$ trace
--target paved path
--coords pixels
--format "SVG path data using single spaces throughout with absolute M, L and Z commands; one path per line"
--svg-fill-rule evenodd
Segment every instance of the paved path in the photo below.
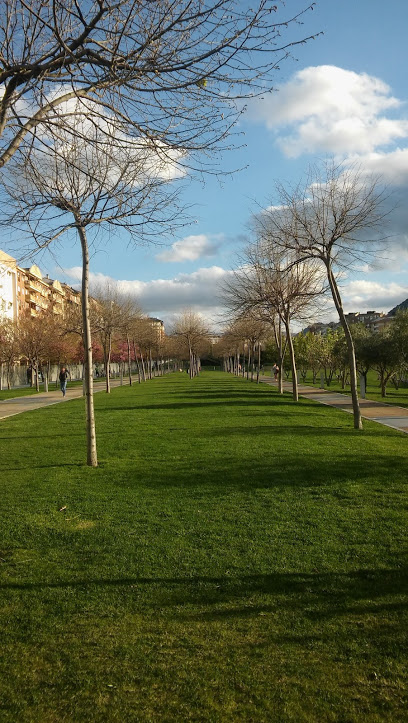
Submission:
M 41 393 L 28 396 L 23 396 L 0 401 L 0 420 L 12 416 L 35 409 L 45 407 L 59 403 L 64 403 L 72 399 L 84 396 L 82 384 L 70 387 L 68 382 L 67 393 L 65 399 L 62 395 L 60 389 L 56 389 L 47 393 Z M 94 393 L 106 390 L 106 383 L 104 379 L 103 381 L 94 381 Z M 120 379 L 111 379 L 111 387 L 115 387 L 120 386 Z M 124 378 L 123 383 L 124 385 L 129 383 L 128 379 Z
M 408 409 L 366 399 L 360 399 L 360 407 L 362 417 L 379 423 L 406 433 L 408 433 Z M 352 413 L 352 400 L 350 395 L 338 393 L 306 385 L 299 384 L 299 395 L 320 403 L 340 409 L 347 412 Z M 260 379 L 264 383 L 277 387 L 277 383 L 272 378 L 264 377 Z M 284 382 L 284 391 L 292 391 L 292 386 L 291 382 Z

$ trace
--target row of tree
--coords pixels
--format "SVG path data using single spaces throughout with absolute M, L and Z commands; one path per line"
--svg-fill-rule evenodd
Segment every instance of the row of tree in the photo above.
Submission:
M 354 343 L 357 371 L 364 379 L 367 388 L 367 374 L 370 369 L 376 372 L 382 396 L 386 396 L 387 386 L 390 381 L 398 388 L 400 381 L 408 376 L 408 312 L 399 312 L 392 323 L 378 332 L 371 331 L 362 324 L 353 324 L 350 328 Z M 329 387 L 334 377 L 338 379 L 343 389 L 349 381 L 348 352 L 343 328 L 330 330 L 324 335 L 311 333 L 299 334 L 293 338 L 297 365 L 302 379 L 306 380 L 307 371 L 311 371 L 314 383 L 320 371 L 324 373 L 324 382 Z M 285 358 L 285 369 L 289 371 L 289 363 Z
M 287 344 L 286 333 L 275 334 L 279 329 L 279 324 L 262 322 L 253 316 L 243 317 L 229 325 L 213 349 L 213 353 L 223 361 L 224 370 L 231 373 L 244 376 L 258 382 L 261 365 L 265 360 L 280 362 L 282 371 L 279 375 L 279 391 L 283 392 L 284 374 L 288 379 L 293 373 L 292 348 L 295 361 L 295 367 L 301 379 L 306 382 L 308 373 L 311 373 L 313 384 L 318 379 L 319 373 L 323 375 L 324 384 L 329 387 L 334 379 L 340 382 L 343 389 L 350 383 L 349 358 L 345 334 L 341 326 L 330 329 L 324 334 L 311 332 L 294 334 L 291 346 Z M 357 373 L 364 378 L 366 390 L 368 370 L 372 370 L 376 372 L 382 397 L 386 396 L 388 383 L 392 382 L 396 388 L 408 377 L 408 311 L 402 311 L 397 313 L 392 323 L 378 332 L 373 332 L 361 323 L 351 325 L 350 330 L 354 344 Z M 297 379 L 292 381 L 297 388 Z
M 312 168 L 306 181 L 295 188 L 277 187 L 278 203 L 261 210 L 253 219 L 253 241 L 246 249 L 238 267 L 224 286 L 224 300 L 234 320 L 245 320 L 252 317 L 271 326 L 275 341 L 278 366 L 283 369 L 286 352 L 289 356 L 293 383 L 293 398 L 298 401 L 296 357 L 292 331 L 292 322 L 305 320 L 315 314 L 325 297 L 330 294 L 343 330 L 347 358 L 355 428 L 362 429 L 362 422 L 358 399 L 356 358 L 354 340 L 344 312 L 339 283 L 339 273 L 352 269 L 357 260 L 364 258 L 376 245 L 386 214 L 384 207 L 384 192 L 378 180 L 366 177 L 358 168 L 347 168 L 329 163 L 323 168 Z
M 0 0 L 0 148 L 1 186 L 8 200 L 1 205 L 8 224 L 27 234 L 28 244 L 43 248 L 66 234 L 76 235 L 82 250 L 82 320 L 85 360 L 85 390 L 88 426 L 88 465 L 97 466 L 93 414 L 91 310 L 89 300 L 90 257 L 90 234 L 121 227 L 136 241 L 148 241 L 180 227 L 186 221 L 179 198 L 180 181 L 218 168 L 210 160 L 214 153 L 226 150 L 231 130 L 243 111 L 242 99 L 273 90 L 275 70 L 293 46 L 306 40 L 303 36 L 281 40 L 289 25 L 298 28 L 301 15 L 315 3 L 288 17 L 283 8 L 268 0 L 258 0 L 251 5 L 233 0 L 158 0 L 153 3 L 149 0 L 94 0 L 80 6 L 76 0 L 34 0 L 29 3 Z
M 166 365 L 178 369 L 186 362 L 190 378 L 199 373 L 201 356 L 209 351 L 209 332 L 200 316 L 188 310 L 177 317 L 169 334 L 165 335 L 158 320 L 146 316 L 132 298 L 121 295 L 115 287 L 108 285 L 95 291 L 91 303 L 91 319 L 93 359 L 96 369 L 103 367 L 106 378 L 106 392 L 110 393 L 110 375 L 111 363 L 119 364 L 123 375 L 126 367 L 130 386 L 132 382 L 132 369 L 136 372 L 139 383 L 163 373 Z M 32 372 L 32 379 L 38 390 L 40 373 L 48 389 L 51 365 L 85 364 L 81 309 L 75 309 L 63 317 L 54 314 L 51 309 L 35 316 L 23 315 L 16 323 L 4 318 L 0 320 L 0 363 L 5 370 L 7 388 L 11 388 L 12 374 L 16 365 L 24 361 Z

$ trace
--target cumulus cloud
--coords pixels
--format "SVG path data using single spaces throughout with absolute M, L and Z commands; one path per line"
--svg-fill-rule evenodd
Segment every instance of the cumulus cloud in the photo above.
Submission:
M 345 307 L 347 311 L 365 311 L 369 309 L 373 309 L 377 311 L 388 311 L 396 305 L 408 298 L 408 285 L 401 285 L 393 282 L 389 283 L 383 283 L 361 279 L 357 279 L 349 282 L 342 287 L 342 295 Z
M 359 163 L 367 174 L 381 176 L 384 181 L 392 187 L 408 186 L 408 148 L 398 148 L 388 152 L 380 152 L 378 151 L 367 154 L 350 156 L 345 163 Z
M 156 255 L 157 260 L 165 262 L 175 262 L 194 261 L 200 258 L 214 256 L 217 252 L 220 246 L 222 236 L 210 237 L 204 234 L 198 235 L 190 235 L 172 244 L 171 248 L 164 251 Z
M 217 266 L 201 268 L 190 274 L 181 273 L 170 279 L 155 279 L 151 281 L 127 280 L 115 281 L 104 274 L 91 272 L 90 277 L 91 284 L 99 285 L 105 281 L 109 281 L 118 285 L 119 290 L 137 299 L 146 314 L 158 316 L 166 320 L 171 320 L 171 315 L 179 313 L 187 307 L 200 312 L 208 319 L 215 320 L 221 311 L 220 292 L 220 285 L 232 272 Z M 81 277 L 81 267 L 73 267 L 64 270 L 67 277 L 78 281 Z
M 296 157 L 303 153 L 324 152 L 336 154 L 370 153 L 399 139 L 408 137 L 408 120 L 386 117 L 384 113 L 401 107 L 401 101 L 391 95 L 390 87 L 378 78 L 364 73 L 358 73 L 333 66 L 326 65 L 306 68 L 297 73 L 273 95 L 254 101 L 249 107 L 249 117 L 253 120 L 263 121 L 269 129 L 282 133 L 276 141 L 287 156 Z M 285 127 L 291 129 L 286 133 L 281 131 Z

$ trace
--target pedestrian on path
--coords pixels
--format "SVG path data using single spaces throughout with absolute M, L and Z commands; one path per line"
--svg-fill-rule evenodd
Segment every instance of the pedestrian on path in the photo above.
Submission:
M 59 376 L 60 383 L 60 387 L 63 395 L 64 398 L 66 394 L 67 383 L 67 379 L 70 374 L 68 370 L 63 366 L 61 369 Z
M 278 379 L 279 370 L 279 366 L 275 363 L 271 370 L 274 376 L 274 381 L 277 381 Z

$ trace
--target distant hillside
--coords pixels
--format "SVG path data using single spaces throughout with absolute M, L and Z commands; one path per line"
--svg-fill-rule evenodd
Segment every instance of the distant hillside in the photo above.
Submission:
M 405 300 L 391 310 L 389 313 L 389 316 L 393 316 L 398 312 L 396 311 L 408 310 L 408 299 Z

